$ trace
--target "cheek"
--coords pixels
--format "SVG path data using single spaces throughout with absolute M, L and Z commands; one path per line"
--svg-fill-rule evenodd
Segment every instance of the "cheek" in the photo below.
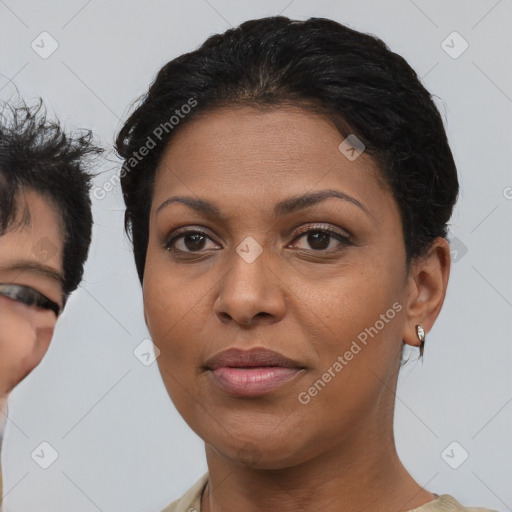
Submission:
M 0 349 L 2 356 L 0 363 L 1 386 L 0 395 L 8 392 L 31 372 L 41 361 L 49 347 L 54 330 L 55 318 L 53 312 L 33 312 L 24 306 L 2 298 L 0 306 L 2 313 L 0 320 Z
M 200 395 L 198 388 L 198 376 L 200 372 L 201 364 L 200 356 L 202 344 L 206 343 L 199 330 L 203 323 L 205 311 L 201 311 L 201 296 L 194 292 L 198 288 L 185 283 L 176 284 L 179 279 L 164 274 L 160 277 L 156 274 L 144 281 L 144 308 L 149 332 L 153 342 L 161 350 L 157 362 L 159 371 L 168 394 L 172 402 L 181 415 L 194 431 L 194 424 L 192 420 L 201 414 L 202 410 L 197 411 L 196 407 L 201 402 L 190 398 Z
M 311 327 L 309 338 L 315 351 L 318 355 L 318 365 L 308 384 L 314 383 L 320 378 L 327 382 L 332 394 L 328 392 L 324 395 L 326 400 L 336 403 L 337 397 L 335 390 L 350 388 L 352 393 L 361 393 L 370 395 L 379 378 L 386 379 L 387 370 L 394 366 L 402 345 L 401 338 L 403 311 L 401 283 L 404 277 L 399 270 L 388 268 L 381 262 L 368 262 L 343 269 L 342 276 L 330 280 L 325 287 L 309 287 L 309 305 L 315 304 L 316 322 Z M 306 314 L 301 315 L 302 323 L 307 316 L 307 308 L 303 308 Z
M 196 356 L 197 348 L 193 343 L 196 338 L 196 331 L 201 324 L 202 314 L 200 310 L 204 293 L 198 292 L 199 285 L 181 279 L 176 273 L 172 273 L 161 264 L 162 272 L 156 271 L 157 265 L 153 263 L 150 267 L 151 273 L 145 275 L 143 289 L 144 310 L 147 324 L 153 343 L 160 349 L 159 363 L 174 373 L 179 370 L 180 375 L 186 361 L 190 368 L 190 363 Z

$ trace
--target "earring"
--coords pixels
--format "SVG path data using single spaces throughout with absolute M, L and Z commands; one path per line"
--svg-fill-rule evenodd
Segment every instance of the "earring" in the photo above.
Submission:
M 424 346 L 425 342 L 425 332 L 422 326 L 420 325 L 416 325 L 416 329 L 418 338 L 420 342 L 420 347 L 419 345 L 420 353 L 420 357 L 423 357 Z

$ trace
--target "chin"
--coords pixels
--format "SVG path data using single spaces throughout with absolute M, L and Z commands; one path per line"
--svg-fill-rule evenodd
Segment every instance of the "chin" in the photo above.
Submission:
M 249 438 L 241 436 L 237 439 L 233 437 L 228 440 L 221 440 L 227 442 L 218 442 L 213 443 L 208 440 L 205 441 L 217 454 L 236 463 L 241 467 L 248 469 L 265 470 L 278 470 L 297 465 L 305 461 L 307 457 L 306 450 L 307 442 L 305 445 L 301 444 L 296 435 L 272 436 L 264 436 L 260 439 L 254 435 Z

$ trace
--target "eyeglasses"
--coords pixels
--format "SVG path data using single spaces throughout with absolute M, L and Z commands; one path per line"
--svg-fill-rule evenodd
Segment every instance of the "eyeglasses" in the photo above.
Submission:
M 43 294 L 31 287 L 17 284 L 0 284 L 0 295 L 20 302 L 28 306 L 34 306 L 53 311 L 58 317 L 62 309 L 61 306 L 50 299 Z

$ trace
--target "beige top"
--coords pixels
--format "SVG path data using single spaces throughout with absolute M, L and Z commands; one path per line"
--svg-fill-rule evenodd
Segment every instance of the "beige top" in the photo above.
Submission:
M 202 493 L 208 481 L 208 473 L 205 473 L 181 498 L 173 502 L 161 512 L 200 512 L 200 502 Z M 454 498 L 447 494 L 443 494 L 436 499 L 418 508 L 413 509 L 407 512 L 497 512 L 497 511 L 485 508 L 467 508 L 463 506 Z
M 6 421 L 7 413 L 7 405 L 5 401 L 2 403 L 0 403 L 0 512 L 1 512 L 3 497 L 3 484 L 2 480 L 1 461 L 1 449 L 2 445 L 3 433 Z
M 3 497 L 3 487 L 2 478 L 1 467 L 1 463 L 0 465 L 0 512 L 1 512 Z M 0 460 L 1 458 L 1 442 L 2 440 L 0 436 L 0 438 Z

